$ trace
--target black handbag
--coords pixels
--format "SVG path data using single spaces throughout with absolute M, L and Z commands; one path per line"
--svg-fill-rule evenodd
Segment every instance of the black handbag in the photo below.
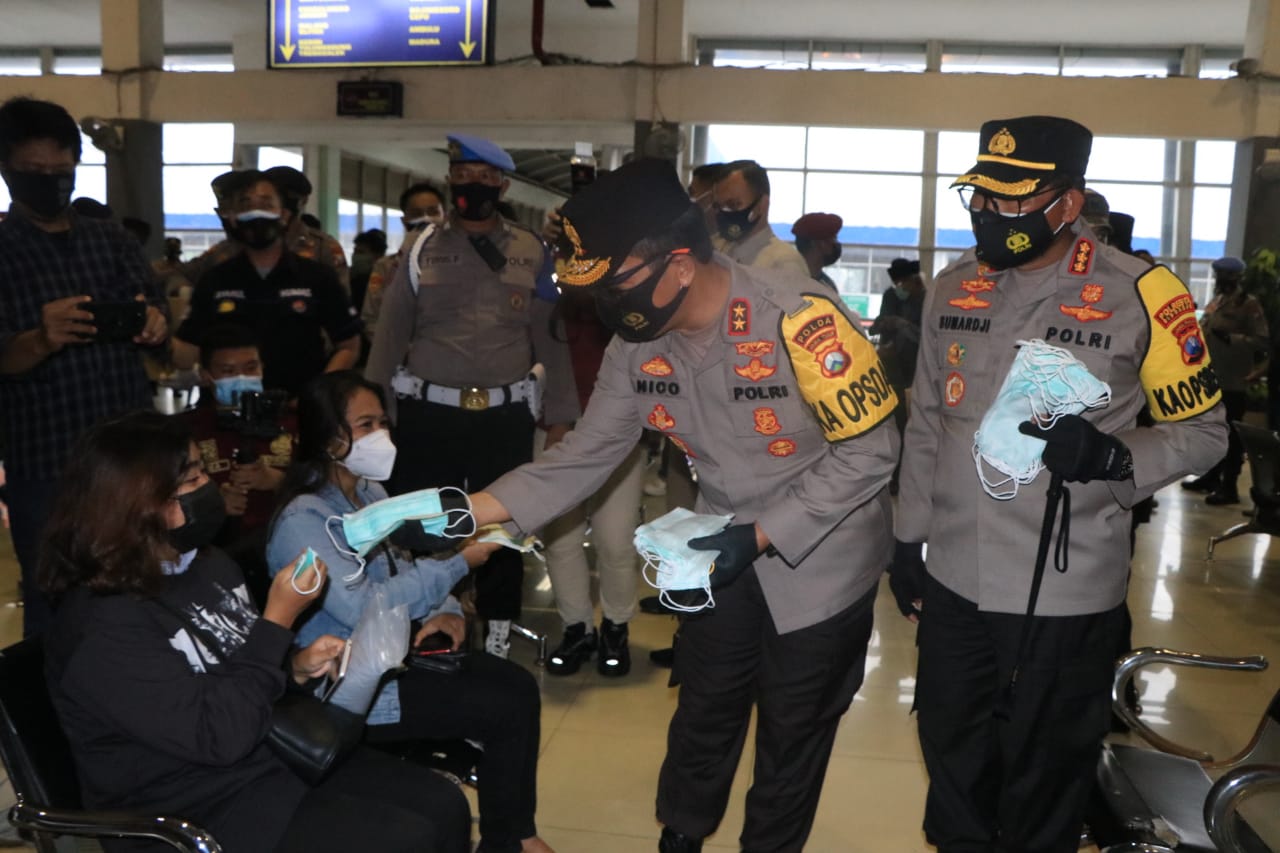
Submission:
M 342 762 L 361 741 L 365 722 L 364 717 L 328 703 L 324 703 L 311 694 L 288 692 L 273 705 L 271 728 L 267 736 L 267 743 L 273 751 L 293 772 L 310 785 L 318 785 Z

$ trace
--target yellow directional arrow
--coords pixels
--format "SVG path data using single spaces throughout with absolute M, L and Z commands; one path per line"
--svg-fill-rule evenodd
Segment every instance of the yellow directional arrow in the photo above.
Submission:
M 469 59 L 476 43 L 471 39 L 472 23 L 472 0 L 463 0 L 466 9 L 465 16 L 466 40 L 459 43 L 465 58 Z
M 295 51 L 295 47 L 292 43 L 291 34 L 291 6 L 292 0 L 285 0 L 285 38 L 284 43 L 281 48 L 285 61 L 290 61 Z

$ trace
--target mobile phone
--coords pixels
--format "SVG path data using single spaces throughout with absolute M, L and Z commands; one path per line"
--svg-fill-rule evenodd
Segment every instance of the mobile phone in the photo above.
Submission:
M 413 649 L 412 654 L 416 656 L 424 656 L 451 652 L 453 648 L 453 639 L 447 632 L 439 631 L 426 637 Z
M 146 315 L 146 303 L 134 300 L 125 301 L 91 301 L 79 306 L 93 315 L 93 325 L 98 329 L 92 340 L 100 342 L 128 342 L 141 333 L 145 327 Z
M 351 639 L 347 638 L 339 660 L 338 672 L 326 690 L 322 698 L 322 702 L 327 702 L 334 694 L 337 688 L 345 678 L 351 657 L 352 647 Z

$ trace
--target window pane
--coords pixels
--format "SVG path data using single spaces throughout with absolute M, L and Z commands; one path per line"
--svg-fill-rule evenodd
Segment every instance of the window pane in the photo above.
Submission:
M 105 166 L 80 165 L 76 171 L 76 183 L 72 198 L 87 197 L 106 203 L 107 199 Z
M 1229 212 L 1231 191 L 1227 188 L 1207 187 L 1198 187 L 1193 190 L 1192 227 L 1192 257 L 1213 260 L 1222 256 L 1225 252 L 1225 241 Z
M 165 215 L 165 227 L 175 229 L 221 230 L 220 222 L 213 211 L 216 202 L 210 187 L 211 180 L 228 170 L 226 165 L 212 166 L 165 166 L 163 170 L 163 184 Z
M 404 233 L 404 228 L 401 219 L 403 214 L 399 209 L 387 208 L 387 221 L 385 230 L 387 235 L 388 246 L 388 250 L 392 252 L 396 251 L 396 247 L 403 241 Z
M 963 250 L 974 245 L 970 216 L 960 200 L 958 192 L 950 188 L 953 178 L 948 176 L 937 178 L 935 204 L 935 246 L 940 247 L 951 248 Z
M 957 176 L 963 174 L 975 164 L 978 152 L 979 136 L 978 132 L 941 132 L 939 135 L 938 174 Z
M 1213 287 L 1213 275 L 1211 267 L 1211 261 L 1205 260 L 1191 261 L 1189 274 L 1185 281 L 1190 291 L 1198 309 L 1203 310 L 1211 300 Z
M 337 237 L 348 257 L 352 254 L 354 243 L 354 238 L 360 229 L 358 219 L 360 204 L 352 199 L 340 199 L 338 203 L 339 227 Z
M 791 224 L 803 214 L 805 207 L 803 173 L 796 171 L 771 171 L 769 175 L 770 181 L 770 191 L 769 221 L 782 239 L 789 241 L 793 240 L 790 230 Z
M 1178 69 L 1181 64 L 1180 54 L 1171 50 L 1167 55 L 1142 53 L 1126 55 L 1117 50 L 1066 48 L 1063 57 L 1063 75 L 1087 77 L 1167 77 L 1171 68 Z
M 35 54 L 14 53 L 10 54 L 0 53 L 0 75 L 25 76 L 38 76 L 41 72 L 39 55 Z
M 1233 178 L 1236 143 L 1231 141 L 1197 141 L 1195 145 L 1195 158 L 1194 179 L 1195 183 L 1211 183 L 1230 184 Z
M 838 213 L 844 220 L 840 235 L 841 243 L 849 243 L 915 247 L 919 242 L 921 178 L 917 176 L 890 176 L 813 172 L 808 175 L 805 210 Z
M 301 148 L 287 147 L 262 146 L 258 150 L 258 169 L 265 170 L 277 166 L 286 166 L 302 171 L 304 166 L 304 159 Z
M 854 129 L 811 127 L 808 137 L 808 169 L 829 169 L 920 173 L 922 166 L 924 134 L 918 131 Z
M 234 141 L 234 125 L 229 123 L 203 124 L 170 123 L 163 126 L 163 163 L 213 164 L 226 165 L 225 172 L 232 160 Z
M 81 134 L 82 150 L 81 164 L 101 165 L 105 165 L 105 152 L 97 148 L 89 137 L 82 132 Z
M 224 53 L 196 53 L 186 54 L 178 53 L 166 55 L 163 66 L 165 71 L 194 72 L 230 72 L 235 70 L 232 55 L 229 51 Z
M 1237 75 L 1231 70 L 1230 65 L 1241 58 L 1239 54 L 1215 56 L 1206 55 L 1202 58 L 1199 75 L 1200 78 L 1217 79 L 1228 79 Z
M 1164 189 L 1160 186 L 1114 183 L 1091 183 L 1090 186 L 1106 197 L 1111 210 L 1130 214 L 1135 218 L 1133 248 L 1149 250 L 1154 256 L 1163 253 L 1160 241 L 1163 224 L 1163 207 Z
M 381 206 L 366 203 L 362 203 L 362 230 L 376 229 L 383 230 L 383 221 L 382 223 L 383 209 Z
M 709 125 L 707 131 L 707 162 L 728 162 L 740 159 L 754 159 L 767 169 L 782 168 L 800 168 L 804 167 L 805 141 L 805 131 L 804 127 L 779 126 L 724 125 Z
M 778 48 L 715 48 L 714 53 L 713 66 L 724 67 L 767 68 L 777 70 L 802 70 L 808 68 L 809 59 L 807 43 L 804 47 L 790 46 Z
M 1086 175 L 1091 182 L 1100 180 L 1163 181 L 1165 170 L 1165 141 L 1160 139 L 1108 137 L 1094 137 Z
M 903 72 L 923 72 L 925 68 L 925 57 L 923 45 L 890 45 L 871 43 L 863 44 L 815 42 L 813 52 L 811 67 L 816 70 L 858 70 L 882 72 L 888 71 Z
M 1057 75 L 1060 66 L 1057 48 L 1045 48 L 1038 50 L 1031 48 L 1007 48 L 991 45 L 954 45 L 944 47 L 941 70 L 946 73 L 1036 74 Z
M 53 73 L 64 75 L 97 75 L 101 73 L 101 55 L 65 55 L 59 54 L 54 56 L 53 65 Z

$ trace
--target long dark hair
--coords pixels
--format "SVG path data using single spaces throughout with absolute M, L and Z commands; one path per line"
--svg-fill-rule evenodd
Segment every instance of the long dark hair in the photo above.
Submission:
M 331 467 L 337 460 L 329 453 L 335 439 L 342 439 L 350 448 L 352 436 L 346 417 L 347 404 L 359 389 L 367 390 L 374 394 L 385 409 L 385 397 L 380 386 L 365 379 L 359 371 L 345 370 L 320 375 L 308 383 L 299 395 L 297 410 L 298 434 L 292 461 L 277 495 L 277 513 L 298 496 L 316 492 L 329 480 Z
M 153 592 L 163 577 L 161 562 L 176 556 L 169 542 L 165 509 L 176 493 L 187 467 L 191 436 L 183 419 L 141 410 L 94 427 L 79 439 L 64 471 L 45 531 L 38 575 L 42 589 L 55 600 L 76 587 L 85 586 L 97 593 Z

